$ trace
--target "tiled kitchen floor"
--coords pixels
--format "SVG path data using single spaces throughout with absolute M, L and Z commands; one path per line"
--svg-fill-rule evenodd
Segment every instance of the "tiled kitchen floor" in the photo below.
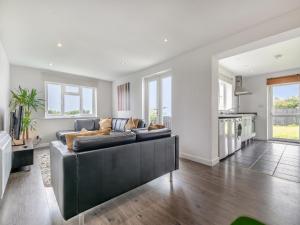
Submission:
M 256 171 L 262 173 L 300 183 L 300 145 L 287 144 L 283 143 L 270 142 L 260 141 L 254 141 L 243 149 L 238 151 L 233 155 L 223 160 L 222 163 L 251 169 Z

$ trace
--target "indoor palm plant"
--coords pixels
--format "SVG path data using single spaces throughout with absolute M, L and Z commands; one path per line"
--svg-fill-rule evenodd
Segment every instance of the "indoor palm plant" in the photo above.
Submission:
M 36 125 L 36 121 L 31 118 L 31 115 L 33 111 L 37 112 L 39 110 L 44 108 L 44 100 L 38 97 L 37 91 L 36 89 L 32 89 L 30 90 L 19 86 L 18 90 L 16 91 L 12 91 L 11 89 L 11 98 L 10 105 L 14 110 L 19 106 L 23 106 L 24 114 L 22 120 L 22 130 L 23 140 L 28 139 L 29 137 L 29 130 L 34 130 Z

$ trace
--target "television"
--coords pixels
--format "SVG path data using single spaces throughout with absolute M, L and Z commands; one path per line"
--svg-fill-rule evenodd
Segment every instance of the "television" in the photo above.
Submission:
M 16 108 L 15 112 L 11 112 L 10 117 L 10 133 L 11 137 L 15 140 L 20 140 L 20 137 L 22 128 L 23 110 L 23 106 L 20 106 Z

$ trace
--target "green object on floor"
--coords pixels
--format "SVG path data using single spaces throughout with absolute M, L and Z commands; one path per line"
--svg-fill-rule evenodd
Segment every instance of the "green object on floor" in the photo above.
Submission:
M 265 225 L 265 224 L 258 221 L 254 219 L 247 217 L 243 217 L 245 216 L 241 217 L 240 217 L 235 220 L 231 225 Z

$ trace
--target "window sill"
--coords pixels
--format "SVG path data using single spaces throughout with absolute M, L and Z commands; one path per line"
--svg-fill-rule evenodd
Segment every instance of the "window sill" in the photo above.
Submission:
M 94 115 L 90 115 L 92 116 L 46 116 L 43 118 L 47 120 L 64 119 L 94 119 L 98 117 Z

